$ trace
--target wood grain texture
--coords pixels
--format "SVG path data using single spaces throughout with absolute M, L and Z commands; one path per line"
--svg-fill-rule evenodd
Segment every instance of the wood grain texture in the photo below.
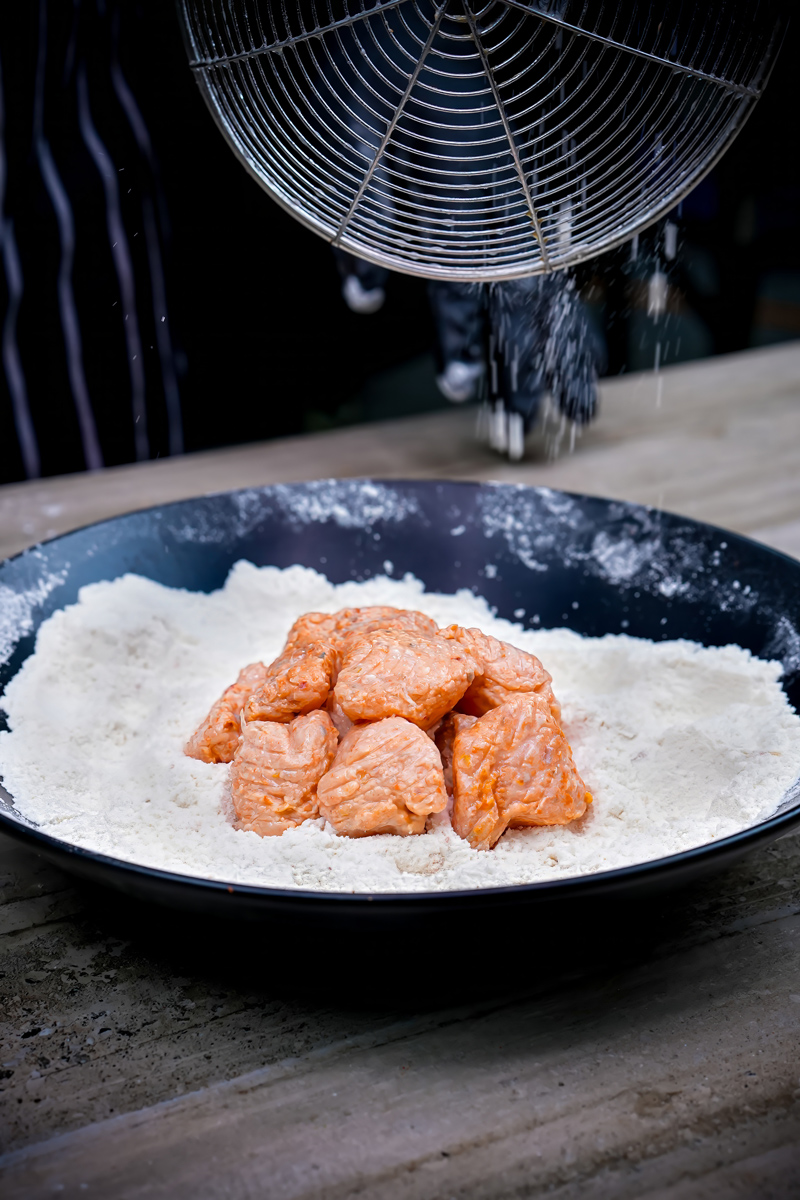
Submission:
M 600 418 L 577 441 L 574 452 L 548 459 L 548 441 L 541 433 L 530 440 L 526 461 L 512 465 L 480 444 L 474 438 L 475 410 L 457 408 L 423 416 L 111 469 L 90 477 L 84 474 L 0 487 L 0 558 L 69 529 L 134 509 L 219 490 L 322 477 L 439 477 L 539 484 L 651 504 L 748 533 L 800 521 L 800 342 L 667 368 L 657 377 L 651 372 L 603 381 Z
M 118 901 L 101 911 L 95 892 L 74 889 L 84 906 L 74 915 L 6 936 L 2 967 L 10 994 L 2 1052 L 14 1073 L 2 1083 L 9 1151 L 0 1161 L 2 1194 L 11 1197 L 80 1193 L 81 1183 L 100 1196 L 317 1197 L 508 1197 L 547 1194 L 633 1198 L 646 1194 L 703 1195 L 686 1189 L 753 1160 L 785 1183 L 800 1171 L 800 1073 L 797 1050 L 800 1015 L 800 839 L 791 836 L 702 887 L 615 916 L 603 939 L 595 927 L 564 932 L 560 949 L 525 929 L 492 962 L 497 989 L 441 1007 L 426 1005 L 424 979 L 418 1005 L 397 1007 L 390 987 L 369 991 L 370 958 L 362 956 L 360 985 L 369 1005 L 353 1006 L 353 991 L 332 978 L 314 1001 L 292 995 L 290 957 L 257 969 L 253 931 L 229 944 L 184 920 L 166 917 L 159 933 L 140 910 Z
M 485 930 L 470 954 L 434 939 L 382 946 L 292 940 L 273 930 L 220 926 L 149 909 L 78 884 L 7 838 L 0 835 L 0 1187 L 4 1199 L 71 1196 L 329 1200 L 366 1196 L 390 1200 L 499 1200 L 546 1195 L 566 1200 L 758 1200 L 800 1195 L 800 837 L 785 838 L 704 885 L 644 904 L 598 908 L 557 931 L 527 927 Z M 800 554 L 800 346 L 795 345 L 666 370 L 659 399 L 652 375 L 615 380 L 604 387 L 602 418 L 570 455 L 549 462 L 540 439 L 529 461 L 511 466 L 474 443 L 471 412 L 456 410 L 403 421 L 0 489 L 0 553 L 90 520 L 198 492 L 325 475 L 490 477 L 560 486 L 653 503 L 757 535 L 790 553 Z

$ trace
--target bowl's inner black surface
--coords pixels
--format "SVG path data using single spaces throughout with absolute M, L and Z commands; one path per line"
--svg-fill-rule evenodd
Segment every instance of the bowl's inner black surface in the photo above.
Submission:
M 483 595 L 501 616 L 533 629 L 564 625 L 591 637 L 615 632 L 656 640 L 686 638 L 710 645 L 737 643 L 761 657 L 783 659 L 786 672 L 784 685 L 792 705 L 800 705 L 800 564 L 749 540 L 691 520 L 624 503 L 529 488 L 420 481 L 409 482 L 321 481 L 204 497 L 131 514 L 63 536 L 0 565 L 0 605 L 23 627 L 14 651 L 0 669 L 0 693 L 33 649 L 37 627 L 55 610 L 75 601 L 83 585 L 136 572 L 166 585 L 207 592 L 221 587 L 236 560 L 283 567 L 297 563 L 317 569 L 336 583 L 390 572 L 396 579 L 409 572 L 424 581 L 427 590 L 451 593 L 463 587 Z

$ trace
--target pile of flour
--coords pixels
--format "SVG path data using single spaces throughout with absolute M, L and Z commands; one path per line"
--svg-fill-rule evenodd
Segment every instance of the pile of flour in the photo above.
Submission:
M 0 734 L 0 771 L 20 813 L 51 835 L 110 856 L 184 874 L 246 884 L 353 892 L 440 890 L 488 887 L 585 874 L 658 858 L 732 834 L 771 814 L 800 772 L 800 723 L 779 687 L 780 664 L 760 661 L 736 645 L 714 650 L 684 641 L 654 643 L 621 635 L 588 640 L 566 629 L 530 631 L 494 617 L 483 600 L 466 591 L 453 595 L 427 594 L 418 580 L 381 578 L 335 586 L 313 570 L 262 568 L 239 562 L 221 591 L 208 595 L 169 589 L 135 575 L 85 587 L 77 605 L 56 613 L 40 628 L 36 647 L 2 699 L 12 731 Z M 336 835 L 320 818 L 274 839 L 232 829 L 227 765 L 207 765 L 184 756 L 181 747 L 223 689 L 249 661 L 276 657 L 292 621 L 303 612 L 372 604 L 420 609 L 439 622 L 474 626 L 537 654 L 553 676 L 575 762 L 595 800 L 585 817 L 570 826 L 509 831 L 491 852 L 475 852 L 452 831 L 445 813 L 425 835 L 406 838 L 388 835 L 354 840 Z

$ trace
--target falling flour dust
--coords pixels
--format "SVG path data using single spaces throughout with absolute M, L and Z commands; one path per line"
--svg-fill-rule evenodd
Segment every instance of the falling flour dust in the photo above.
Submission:
M 296 565 L 284 570 L 239 562 L 221 590 L 209 595 L 171 589 L 133 575 L 83 588 L 78 603 L 53 615 L 41 626 L 34 653 L 10 684 L 3 700 L 11 730 L 0 734 L 0 771 L 21 815 L 55 837 L 121 859 L 184 874 L 238 883 L 347 892 L 413 891 L 491 887 L 591 873 L 669 855 L 731 834 L 771 814 L 800 772 L 800 719 L 789 706 L 779 684 L 780 665 L 756 659 L 740 647 L 706 648 L 684 640 L 655 643 L 622 635 L 586 639 L 566 629 L 529 631 L 493 616 L 484 600 L 465 590 L 455 595 L 430 594 L 412 577 L 332 585 L 324 576 Z M 444 813 L 424 835 L 405 838 L 385 835 L 355 840 L 336 835 L 320 818 L 271 839 L 233 829 L 226 765 L 208 765 L 183 756 L 183 743 L 244 663 L 277 656 L 291 622 L 302 612 L 371 604 L 418 608 L 439 622 L 477 627 L 537 654 L 553 676 L 576 763 L 596 801 L 583 819 L 569 826 L 509 831 L 492 851 L 474 851 L 453 832 Z

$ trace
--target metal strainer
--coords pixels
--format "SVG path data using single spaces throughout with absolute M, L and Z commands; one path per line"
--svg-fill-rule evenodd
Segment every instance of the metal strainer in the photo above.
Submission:
M 319 235 L 360 257 L 398 271 L 439 279 L 492 280 L 530 275 L 577 263 L 625 240 L 672 208 L 711 167 L 740 128 L 763 89 L 785 28 L 786 5 L 779 0 L 639 0 L 203 0 L 179 0 L 191 66 L 219 126 L 241 160 L 272 197 Z

